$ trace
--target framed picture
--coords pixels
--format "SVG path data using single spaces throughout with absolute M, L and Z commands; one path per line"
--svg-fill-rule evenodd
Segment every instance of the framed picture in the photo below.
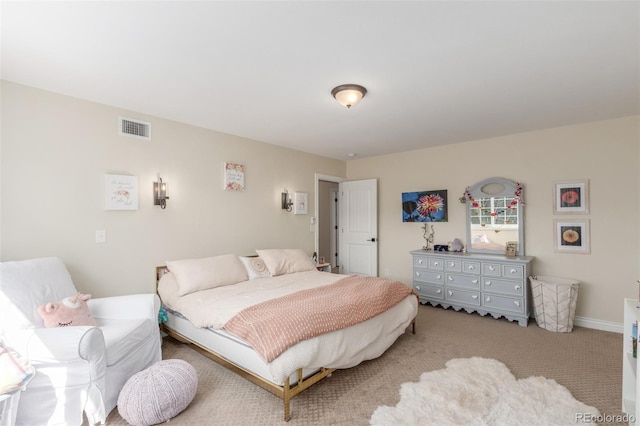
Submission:
M 579 180 L 560 181 L 554 182 L 554 214 L 589 214 L 589 180 L 585 179 Z
M 428 191 L 408 192 L 402 193 L 402 222 L 448 222 L 447 207 L 447 190 L 437 190 L 435 191 Z
M 293 199 L 293 214 L 308 214 L 308 193 L 304 192 L 295 192 Z
M 244 175 L 244 165 L 240 164 L 232 163 L 224 163 L 224 189 L 228 191 L 243 191 L 245 186 Z
M 507 242 L 505 246 L 505 255 L 511 257 L 512 257 L 516 256 L 518 243 L 515 241 L 507 241 Z
M 138 210 L 138 180 L 137 176 L 126 175 L 106 174 L 105 177 L 105 210 Z
M 557 252 L 590 254 L 590 232 L 589 228 L 590 222 L 588 218 L 583 220 L 554 220 L 554 231 L 555 251 Z

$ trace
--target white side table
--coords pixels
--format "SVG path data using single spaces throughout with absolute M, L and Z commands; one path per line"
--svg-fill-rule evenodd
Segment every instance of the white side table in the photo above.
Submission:
M 329 263 L 316 263 L 316 267 L 318 271 L 327 272 L 331 272 L 331 264 Z

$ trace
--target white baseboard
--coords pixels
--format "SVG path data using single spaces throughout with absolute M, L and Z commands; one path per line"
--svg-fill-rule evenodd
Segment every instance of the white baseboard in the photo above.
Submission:
M 595 319 L 576 316 L 574 319 L 574 325 L 577 326 L 600 330 L 619 333 L 623 333 L 624 327 L 622 323 L 617 323 L 608 321 L 604 321 Z

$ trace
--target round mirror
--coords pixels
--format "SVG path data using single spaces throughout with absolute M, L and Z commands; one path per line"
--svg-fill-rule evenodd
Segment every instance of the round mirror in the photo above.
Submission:
M 524 255 L 523 189 L 520 184 L 506 179 L 494 177 L 486 179 L 469 187 L 465 191 L 467 209 L 467 252 L 503 254 Z M 508 248 L 513 251 L 510 254 Z

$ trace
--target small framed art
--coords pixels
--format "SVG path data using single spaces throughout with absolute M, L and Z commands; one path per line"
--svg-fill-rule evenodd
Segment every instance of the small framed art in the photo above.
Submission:
M 587 254 L 590 253 L 590 239 L 589 218 L 582 220 L 554 220 L 554 243 L 556 252 L 575 253 Z
M 578 180 L 560 181 L 554 182 L 554 214 L 589 214 L 589 179 Z
M 518 243 L 515 241 L 507 241 L 506 245 L 505 246 L 505 255 L 509 257 L 515 257 L 517 252 L 517 247 Z
M 293 214 L 308 214 L 308 193 L 304 192 L 295 192 L 293 199 L 294 204 L 293 205 Z
M 224 163 L 224 189 L 228 191 L 243 191 L 245 186 L 244 165 L 240 164 L 232 163 Z
M 105 206 L 106 210 L 138 210 L 138 180 L 137 176 L 126 175 L 106 174 L 105 177 Z

